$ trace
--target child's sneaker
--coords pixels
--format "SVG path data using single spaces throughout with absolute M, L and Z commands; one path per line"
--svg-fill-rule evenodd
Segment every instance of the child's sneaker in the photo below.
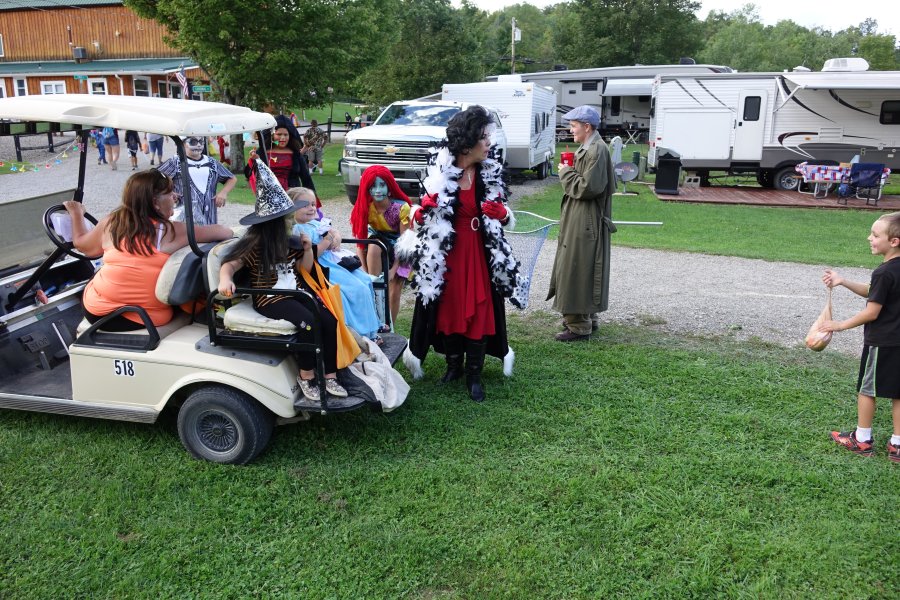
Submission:
M 320 393 L 317 385 L 315 379 L 305 380 L 298 376 L 297 379 L 302 394 L 309 400 L 315 402 L 320 402 Z
M 348 397 L 348 392 L 334 379 L 325 379 L 326 387 L 326 391 L 331 395 L 337 397 Z
M 874 447 L 871 439 L 866 442 L 857 441 L 855 430 L 851 432 L 845 432 L 831 431 L 831 437 L 836 443 L 853 452 L 862 456 L 872 456 L 874 452 Z
M 889 460 L 895 462 L 900 463 L 900 445 L 894 445 L 889 441 L 887 445 L 888 455 Z

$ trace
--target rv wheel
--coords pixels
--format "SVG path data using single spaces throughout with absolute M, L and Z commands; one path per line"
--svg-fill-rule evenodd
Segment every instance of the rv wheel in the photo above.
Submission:
M 776 189 L 788 191 L 791 190 L 796 190 L 800 182 L 800 176 L 795 172 L 793 164 L 782 168 L 775 173 L 774 186 Z
M 769 169 L 759 169 L 756 174 L 757 181 L 761 187 L 769 188 L 773 188 L 775 184 L 774 179 L 773 171 Z
M 550 162 L 548 158 L 536 168 L 537 179 L 542 180 L 548 177 L 550 169 Z
M 187 450 L 196 458 L 224 464 L 246 464 L 258 456 L 267 446 L 273 429 L 274 419 L 272 414 L 249 396 L 232 388 L 221 386 L 207 386 L 197 390 L 190 395 L 179 410 L 177 424 L 180 439 Z

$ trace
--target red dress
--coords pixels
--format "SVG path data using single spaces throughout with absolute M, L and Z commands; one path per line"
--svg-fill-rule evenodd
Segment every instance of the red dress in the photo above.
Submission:
M 282 187 L 286 190 L 290 188 L 289 181 L 289 177 L 293 167 L 293 161 L 294 157 L 292 152 L 282 152 L 270 151 L 268 158 L 270 168 L 278 180 Z
M 445 286 L 438 302 L 436 330 L 446 335 L 461 334 L 470 339 L 478 339 L 495 334 L 495 324 L 488 267 L 475 197 L 475 185 L 468 190 L 461 190 L 454 220 L 456 240 L 446 259 Z

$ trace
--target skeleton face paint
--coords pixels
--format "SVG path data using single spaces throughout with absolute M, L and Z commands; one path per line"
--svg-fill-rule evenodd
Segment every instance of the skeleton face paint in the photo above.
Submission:
M 369 190 L 374 200 L 379 201 L 386 199 L 388 196 L 389 190 L 385 181 L 381 177 L 376 177 L 374 182 Z
M 185 149 L 188 157 L 194 160 L 198 160 L 201 156 L 203 147 L 205 143 L 205 138 L 199 137 L 189 137 L 185 139 Z

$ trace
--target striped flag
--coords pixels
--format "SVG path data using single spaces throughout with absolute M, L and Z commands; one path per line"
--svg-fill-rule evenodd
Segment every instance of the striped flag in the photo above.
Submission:
M 190 86 L 186 77 L 185 72 L 183 66 L 181 66 L 178 72 L 176 72 L 175 76 L 182 88 L 183 96 L 186 99 L 190 99 Z

